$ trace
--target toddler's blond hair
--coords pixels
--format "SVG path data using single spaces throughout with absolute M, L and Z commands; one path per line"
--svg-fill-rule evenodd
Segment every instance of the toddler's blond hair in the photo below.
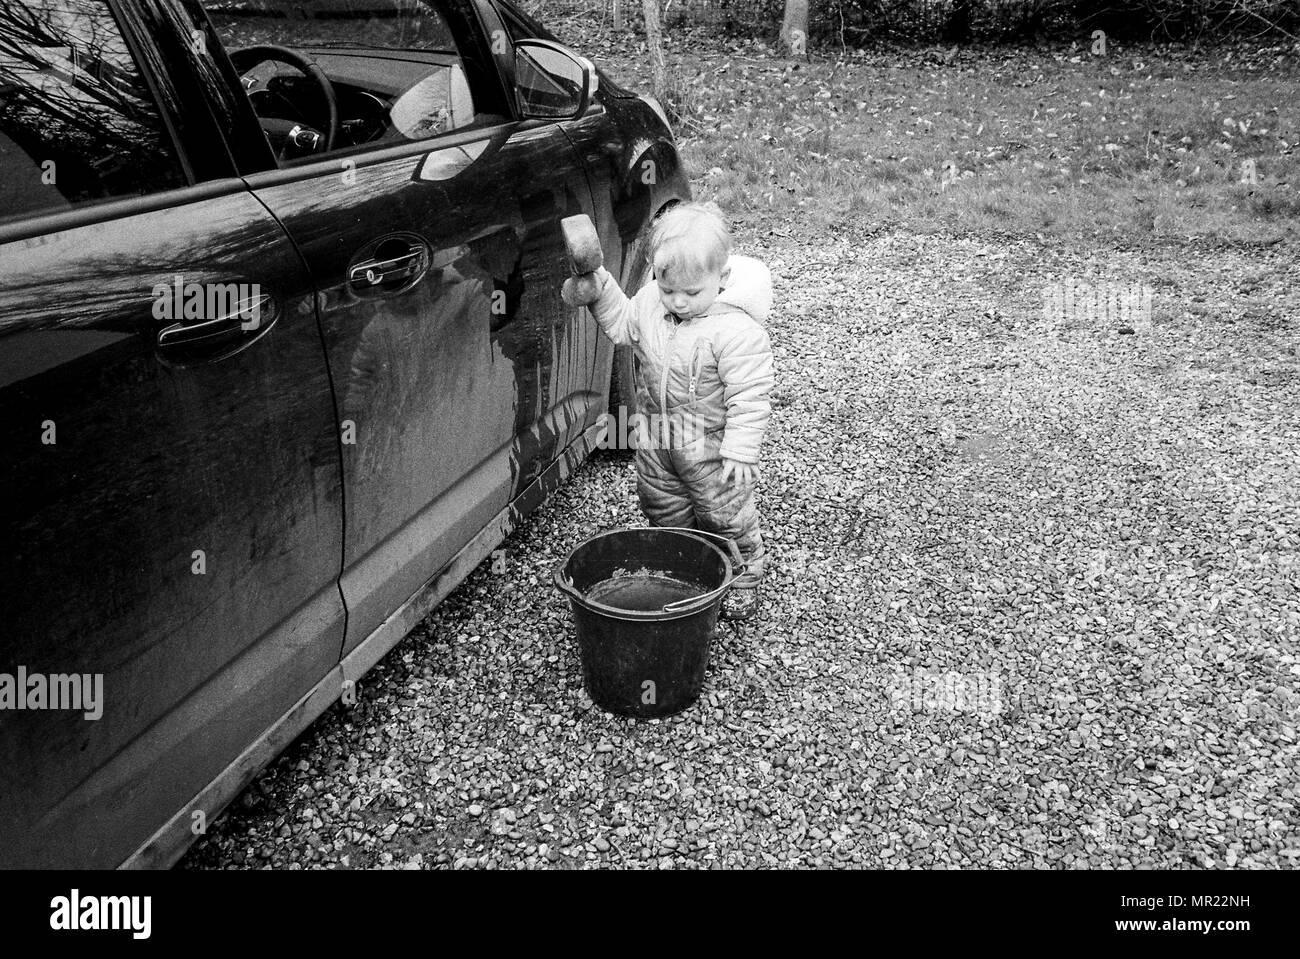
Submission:
M 732 252 L 732 237 L 716 203 L 691 203 L 677 204 L 660 215 L 653 225 L 650 243 L 650 258 L 657 278 L 668 280 L 671 274 L 673 282 L 689 282 L 709 272 L 721 272 Z

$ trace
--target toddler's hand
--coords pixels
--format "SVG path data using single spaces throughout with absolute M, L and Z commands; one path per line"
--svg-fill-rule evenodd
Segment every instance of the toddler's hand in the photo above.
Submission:
M 722 475 L 721 479 L 724 484 L 730 481 L 733 475 L 737 484 L 743 487 L 752 486 L 760 478 L 757 465 L 738 461 L 723 457 Z
M 561 293 L 563 301 L 572 308 L 589 306 L 599 299 L 602 287 L 599 277 L 594 272 L 570 277 L 564 281 Z

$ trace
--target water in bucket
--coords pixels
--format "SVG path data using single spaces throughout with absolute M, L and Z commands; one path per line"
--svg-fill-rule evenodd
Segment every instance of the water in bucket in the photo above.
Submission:
M 704 594 L 707 590 L 660 572 L 643 569 L 632 573 L 615 575 L 592 586 L 587 593 L 589 599 L 615 608 L 643 612 L 659 611 L 667 604 L 693 598 Z

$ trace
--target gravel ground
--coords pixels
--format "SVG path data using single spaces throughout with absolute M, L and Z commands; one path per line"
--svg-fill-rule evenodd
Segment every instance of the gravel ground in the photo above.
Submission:
M 739 248 L 767 259 L 776 278 L 778 311 L 771 325 L 780 375 L 761 492 L 774 564 L 761 621 L 719 629 L 702 701 L 670 720 L 632 721 L 606 716 L 585 697 L 567 601 L 550 585 L 549 570 L 572 546 L 605 527 L 639 523 L 630 458 L 601 453 L 505 544 L 505 572 L 484 565 L 363 681 L 358 704 L 334 706 L 238 799 L 182 862 L 185 867 L 727 867 L 1294 867 L 1300 860 L 1297 791 L 1300 449 L 1297 250 L 1183 245 L 1099 251 L 1032 237 L 996 241 L 881 234 L 816 240 L 752 225 L 738 229 Z M 1130 334 L 1105 321 L 1044 319 L 1042 287 L 1067 277 L 1151 284 L 1153 316 Z

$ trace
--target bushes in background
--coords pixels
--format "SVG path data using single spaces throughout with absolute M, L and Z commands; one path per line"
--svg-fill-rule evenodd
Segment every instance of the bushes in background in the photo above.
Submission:
M 811 0 L 809 30 L 813 44 L 860 45 L 876 41 L 917 43 L 1010 42 L 1039 39 L 1086 39 L 1095 29 L 1117 39 L 1199 41 L 1231 37 L 1261 37 L 1284 41 L 1300 35 L 1300 0 Z M 661 7 L 668 32 L 699 27 L 738 36 L 777 37 L 785 0 L 667 0 Z M 612 0 L 526 0 L 525 7 L 545 20 L 561 17 L 610 24 Z M 640 0 L 622 0 L 624 23 L 630 28 L 640 28 Z

